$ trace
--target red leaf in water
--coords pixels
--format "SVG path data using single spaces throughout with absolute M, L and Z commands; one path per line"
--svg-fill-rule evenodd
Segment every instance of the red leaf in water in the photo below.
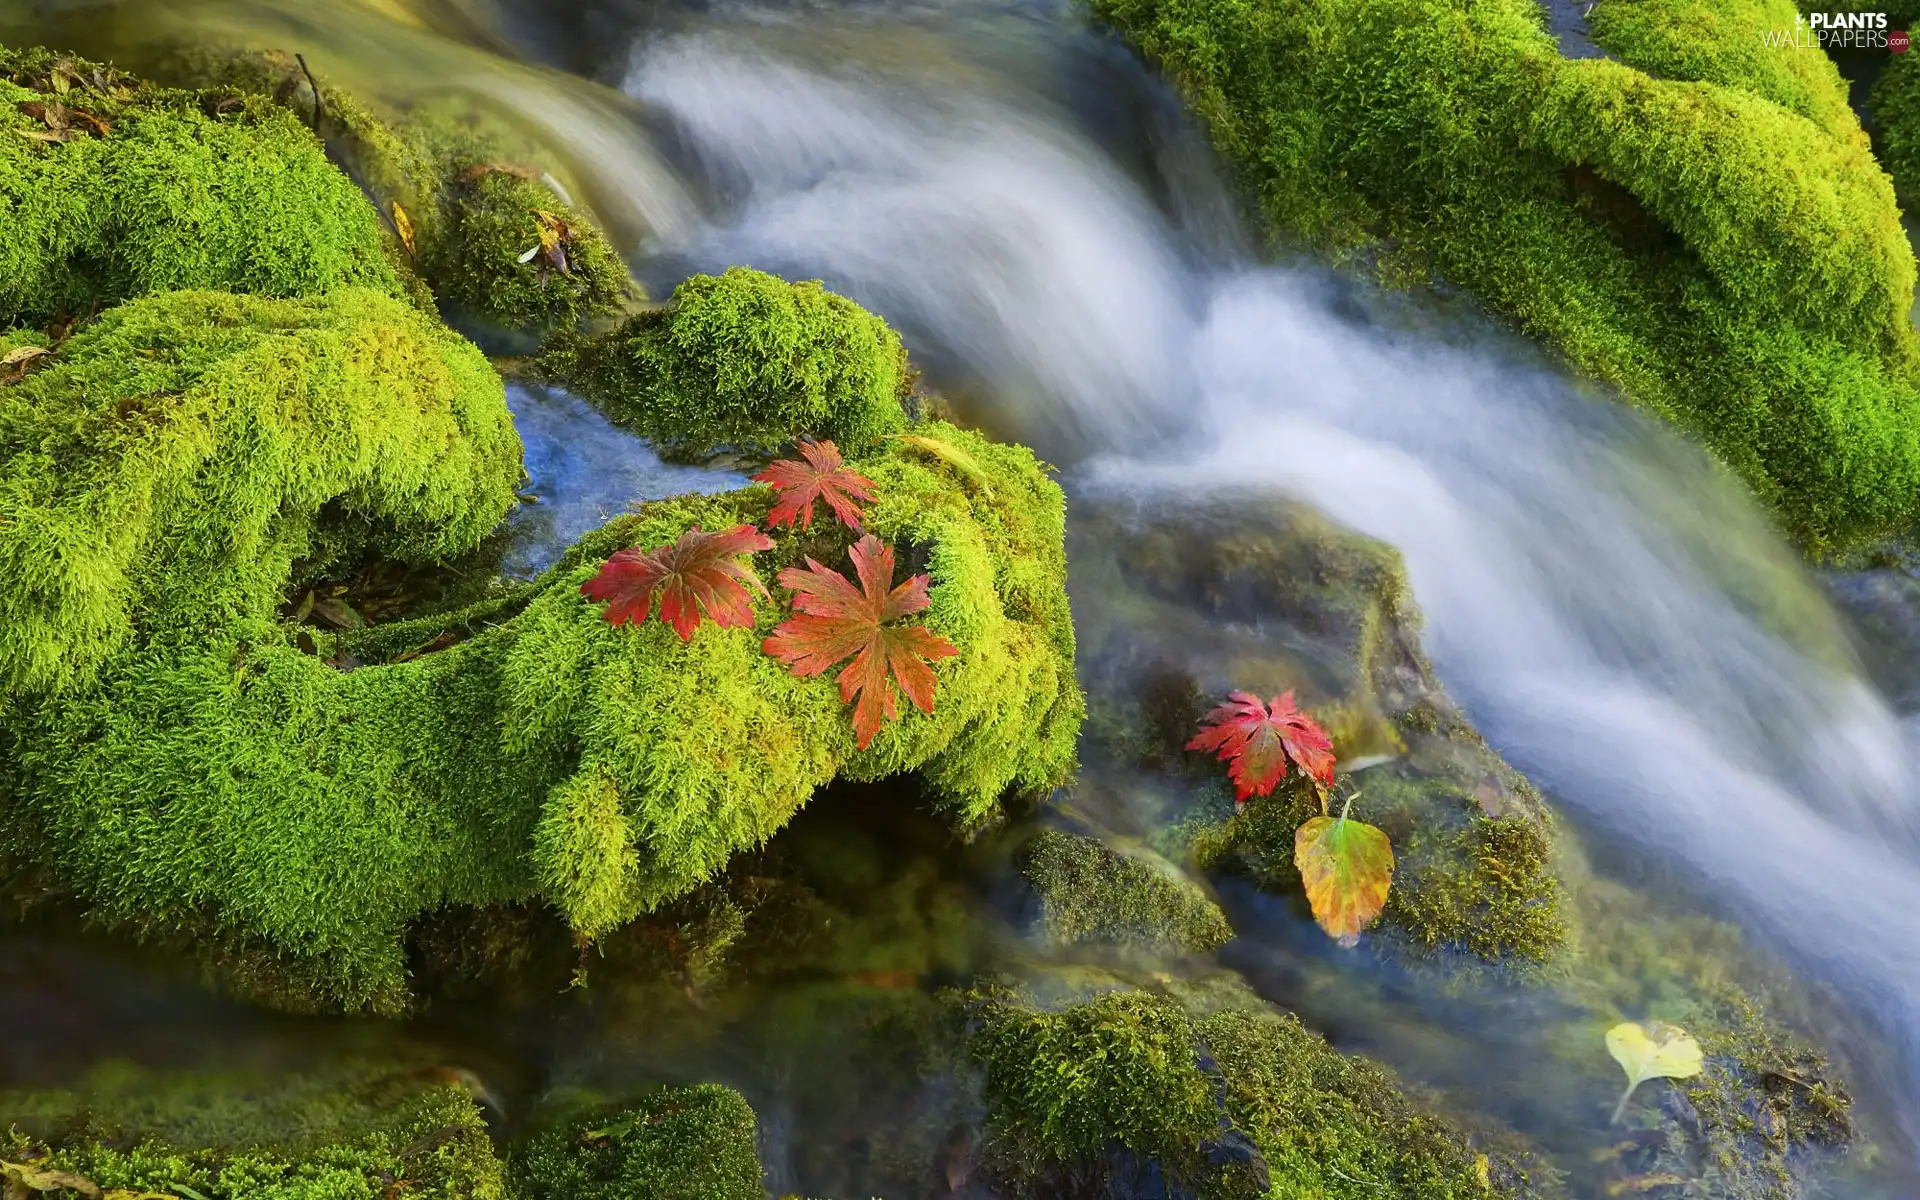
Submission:
M 1229 774 L 1235 784 L 1237 801 L 1244 802 L 1249 796 L 1270 794 L 1286 772 L 1289 759 L 1305 774 L 1325 786 L 1332 786 L 1334 756 L 1330 740 L 1320 725 L 1295 706 L 1291 690 L 1271 701 L 1271 709 L 1256 696 L 1243 692 L 1232 692 L 1229 701 L 1207 714 L 1197 735 L 1186 745 L 1189 750 L 1217 750 L 1219 758 L 1230 762 Z
M 815 501 L 824 499 L 840 522 L 858 531 L 862 512 L 856 500 L 873 501 L 873 481 L 847 468 L 833 441 L 799 441 L 798 449 L 806 461 L 777 460 L 752 479 L 771 485 L 780 495 L 768 518 L 768 525 L 810 528 Z
M 809 558 L 806 569 L 788 568 L 780 572 L 779 583 L 795 592 L 796 616 L 777 628 L 762 646 L 766 653 L 788 664 L 794 676 L 817 676 L 851 656 L 853 660 L 837 677 L 843 702 L 857 701 L 853 721 L 859 748 L 866 749 L 884 721 L 897 717 L 894 682 L 922 712 L 933 712 L 936 679 L 928 663 L 959 653 L 951 643 L 922 626 L 889 626 L 884 623 L 928 608 L 929 577 L 923 573 L 891 588 L 896 560 L 891 546 L 868 534 L 850 550 L 860 586 Z
M 737 556 L 772 548 L 773 542 L 753 526 L 742 524 L 724 532 L 706 533 L 696 527 L 682 534 L 675 544 L 647 551 L 629 549 L 617 552 L 581 590 L 591 600 L 609 602 L 604 615 L 611 625 L 646 622 L 656 593 L 661 593 L 661 616 L 686 642 L 700 625 L 702 614 L 721 627 L 749 627 L 754 623 L 747 586 L 766 597 L 767 591 L 749 564 L 739 561 Z

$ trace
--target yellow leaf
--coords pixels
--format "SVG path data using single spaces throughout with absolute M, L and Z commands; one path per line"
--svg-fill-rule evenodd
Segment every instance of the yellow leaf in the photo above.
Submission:
M 410 217 L 397 200 L 391 203 L 391 213 L 395 231 L 410 255 L 417 255 L 414 231 Z
M 1491 1192 L 1493 1188 L 1490 1171 L 1490 1160 L 1488 1154 L 1481 1153 L 1476 1156 L 1474 1167 L 1476 1181 L 1483 1191 Z
M 1360 932 L 1382 912 L 1389 892 L 1395 863 L 1389 838 L 1379 829 L 1343 815 L 1339 817 L 1315 816 L 1297 829 L 1294 859 L 1316 920 L 1326 932 L 1344 946 L 1356 945 Z
M 51 1169 L 42 1169 L 32 1165 L 0 1161 L 0 1173 L 9 1183 L 9 1192 L 15 1183 L 33 1192 L 73 1191 L 91 1200 L 102 1200 L 102 1191 L 98 1185 L 83 1177 L 67 1172 Z
M 1605 1040 L 1609 1052 L 1627 1075 L 1628 1085 L 1613 1115 L 1613 1123 L 1619 1121 L 1633 1092 L 1644 1081 L 1658 1077 L 1678 1079 L 1699 1075 L 1704 1068 L 1703 1054 L 1699 1043 L 1681 1028 L 1661 1022 L 1625 1022 L 1608 1029 Z
M 4 355 L 0 355 L 0 365 L 7 366 L 12 366 L 30 361 L 39 357 L 50 354 L 50 350 L 44 347 L 35 345 L 23 345 L 10 350 Z
M 950 443 L 930 436 L 911 434 L 890 435 L 891 440 L 899 441 L 926 452 L 950 465 L 960 474 L 977 485 L 988 499 L 992 499 L 993 495 L 984 470 L 976 459 L 968 452 Z

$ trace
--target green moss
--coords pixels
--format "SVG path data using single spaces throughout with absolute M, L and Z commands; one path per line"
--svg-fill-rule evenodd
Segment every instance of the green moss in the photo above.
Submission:
M 520 478 L 519 451 L 499 380 L 478 351 L 397 300 L 351 288 L 304 302 L 197 292 L 165 294 L 114 309 L 36 365 L 27 379 L 0 392 L 0 605 L 10 614 L 0 631 L 0 695 L 20 695 L 80 687 L 131 644 L 184 651 L 244 621 L 254 637 L 266 632 L 295 561 L 311 554 L 324 522 L 363 535 L 376 530 L 387 554 L 425 560 L 466 549 L 500 522 Z
M 719 1085 L 703 1084 L 662 1090 L 620 1110 L 580 1119 L 530 1140 L 513 1155 L 515 1196 L 524 1200 L 754 1200 L 765 1197 L 755 1142 L 755 1114 L 738 1093 Z
M 935 714 L 910 711 L 860 751 L 832 678 L 797 679 L 759 649 L 785 606 L 762 600 L 754 630 L 707 627 L 686 643 L 661 623 L 615 629 L 578 589 L 615 550 L 766 517 L 769 489 L 658 502 L 589 536 L 540 582 L 448 615 L 348 634 L 299 628 L 280 614 L 295 563 L 324 547 L 428 558 L 467 549 L 496 524 L 521 476 L 500 385 L 474 351 L 399 302 L 349 291 L 309 303 L 177 294 L 124 306 L 69 341 L 52 364 L 0 393 L 0 594 L 23 618 L 0 633 L 9 706 L 0 747 L 11 775 L 9 852 L 47 864 L 95 914 L 161 937 L 213 928 L 227 947 L 284 1001 L 303 983 L 328 1002 L 396 1009 L 406 1001 L 401 935 L 409 919 L 442 906 L 545 899 L 589 938 L 694 887 L 781 826 L 822 783 L 918 771 L 964 826 L 987 821 L 1005 791 L 1044 791 L 1071 771 L 1081 710 L 1064 582 L 1063 498 L 1029 453 L 946 426 L 923 426 L 979 462 L 986 486 L 899 442 L 855 462 L 879 487 L 866 525 L 933 575 L 927 622 L 961 649 L 939 665 Z M 807 555 L 844 565 L 846 532 L 817 525 L 759 560 L 766 577 Z
M 1021 1194 L 1056 1194 L 1065 1179 L 1096 1180 L 1134 1169 L 1127 1157 L 1149 1160 L 1205 1200 L 1256 1196 L 1354 1198 L 1384 1195 L 1420 1200 L 1560 1196 L 1556 1178 L 1526 1155 L 1499 1148 L 1481 1154 L 1462 1128 L 1411 1099 L 1385 1070 L 1363 1059 L 1343 1056 L 1295 1022 L 1235 988 L 1235 1002 L 1212 1010 L 1146 991 L 1112 992 L 1049 1012 L 1012 993 L 976 992 L 970 999 L 969 1051 L 983 1068 L 991 1166 Z
M 1838 141 L 1859 144 L 1866 138 L 1849 104 L 1847 84 L 1828 55 L 1818 49 L 1769 46 L 1762 34 L 1795 31 L 1800 10 L 1792 0 L 1614 0 L 1594 7 L 1586 18 L 1592 40 L 1627 64 L 1656 78 L 1710 83 L 1752 93 L 1812 121 Z
M 612 418 L 671 451 L 694 456 L 721 447 L 772 452 L 803 435 L 835 440 L 850 454 L 883 435 L 904 429 L 906 418 L 900 402 L 911 385 L 900 339 L 881 319 L 814 282 L 795 284 L 739 266 L 717 276 L 696 275 L 677 287 L 666 309 L 634 316 L 624 326 L 600 338 L 563 344 L 547 358 L 550 371 L 597 402 Z
M 1870 105 L 1876 128 L 1876 147 L 1904 207 L 1911 211 L 1920 200 L 1920 64 L 1910 54 L 1892 57 L 1872 91 Z
M 1377 253 L 1388 275 L 1442 276 L 1468 288 L 1644 407 L 1683 424 L 1742 474 L 1800 541 L 1818 550 L 1868 539 L 1911 522 L 1920 490 L 1920 420 L 1916 420 L 1915 335 L 1907 323 L 1915 272 L 1888 181 L 1840 110 L 1830 67 L 1787 51 L 1759 60 L 1758 28 L 1709 41 L 1690 32 L 1740 14 L 1696 5 L 1614 2 L 1596 15 L 1596 34 L 1663 79 L 1616 61 L 1561 59 L 1531 0 L 1341 0 L 1102 0 L 1094 5 L 1181 86 L 1276 228 L 1316 250 Z M 1784 6 L 1753 7 L 1756 19 L 1791 18 Z
M 544 331 L 619 312 L 635 291 L 623 262 L 590 213 L 572 202 L 543 164 L 552 155 L 503 115 L 474 97 L 442 98 L 399 109 L 383 106 L 318 77 L 320 105 L 316 116 L 306 74 L 292 56 L 279 51 L 210 54 L 197 48 L 180 55 L 173 69 L 185 77 L 268 97 L 315 125 L 325 144 L 385 214 L 393 245 L 426 280 L 449 317 L 508 330 Z M 521 258 L 540 242 L 537 212 L 565 222 L 567 272 Z M 402 214 L 413 239 L 409 248 L 397 236 Z
M 98 1070 L 73 1091 L 0 1093 L 0 1107 L 13 1123 L 1 1157 L 77 1174 L 104 1188 L 182 1196 L 183 1188 L 234 1200 L 378 1200 L 403 1187 L 407 1195 L 444 1200 L 506 1200 L 505 1175 L 471 1091 L 443 1070 L 391 1073 L 339 1063 L 325 1071 L 297 1078 L 245 1079 L 207 1075 L 161 1075 L 118 1065 Z
M 0 50 L 0 327 L 85 315 L 119 300 L 168 290 L 206 288 L 284 297 L 309 296 L 350 284 L 398 294 L 400 279 L 384 257 L 376 213 L 348 180 L 328 162 L 321 144 L 290 114 L 261 102 L 135 85 L 90 64 L 73 64 L 73 76 L 55 73 L 53 56 L 43 51 Z M 91 113 L 106 123 L 56 143 L 31 137 L 50 128 L 20 106 L 59 104 Z
M 1045 829 L 1034 836 L 1023 849 L 1023 871 L 1042 899 L 1044 929 L 1057 943 L 1109 942 L 1160 950 L 1210 951 L 1232 938 L 1232 930 L 1224 914 L 1206 893 L 1169 864 L 1115 851 L 1095 839 Z

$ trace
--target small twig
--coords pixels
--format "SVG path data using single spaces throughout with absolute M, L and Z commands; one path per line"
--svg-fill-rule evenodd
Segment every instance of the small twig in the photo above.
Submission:
M 308 82 L 314 98 L 313 131 L 317 134 L 321 123 L 324 117 L 324 108 L 319 86 L 305 59 L 303 54 L 296 53 L 295 57 Z
M 1386 1190 L 1385 1185 L 1350 1176 L 1332 1164 L 1328 1164 L 1328 1169 L 1333 1173 L 1341 1178 L 1360 1185 L 1377 1189 L 1382 1191 Z

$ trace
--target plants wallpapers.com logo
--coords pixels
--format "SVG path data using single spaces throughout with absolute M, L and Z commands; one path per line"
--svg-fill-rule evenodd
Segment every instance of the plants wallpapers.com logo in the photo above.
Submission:
M 1884 50 L 1896 54 L 1905 53 L 1911 48 L 1911 41 L 1906 31 L 1889 29 L 1888 15 L 1883 12 L 1856 12 L 1852 13 L 1813 13 L 1795 16 L 1795 28 L 1763 31 L 1763 41 L 1769 48 L 1788 49 L 1824 49 Z

